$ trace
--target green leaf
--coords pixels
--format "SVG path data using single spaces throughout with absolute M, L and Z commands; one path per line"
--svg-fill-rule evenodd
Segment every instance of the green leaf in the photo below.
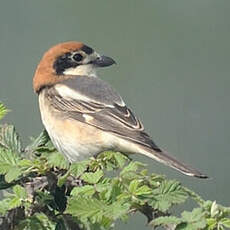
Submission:
M 229 228 L 230 228 L 230 219 L 228 218 L 224 218 L 220 220 L 222 221 L 218 222 L 224 226 L 224 227 Z
M 21 175 L 21 172 L 17 165 L 20 160 L 20 158 L 15 154 L 9 150 L 8 150 L 1 148 L 0 149 L 0 174 L 7 174 L 5 179 L 6 179 L 7 182 L 11 182 L 13 180 L 19 178 L 17 177 Z
M 188 197 L 187 193 L 184 190 L 180 183 L 175 181 L 170 180 L 168 181 L 164 181 L 160 184 L 159 188 L 153 190 L 153 200 L 151 203 L 154 208 L 164 212 L 168 210 L 173 204 L 178 204 L 184 202 Z
M 38 150 L 36 149 L 42 146 L 45 146 L 48 142 L 50 140 L 48 134 L 46 130 L 43 130 L 37 138 L 33 140 L 33 142 L 29 145 L 27 146 L 25 150 L 28 151 L 32 152 Z
M 5 162 L 1 162 L 0 160 L 0 174 L 3 175 L 10 171 L 10 170 L 12 167 L 13 166 Z
M 57 184 L 60 188 L 61 187 L 66 183 L 66 181 L 70 174 L 68 171 L 67 173 L 59 177 L 58 180 Z
M 26 191 L 23 187 L 19 185 L 15 185 L 13 188 L 13 192 L 14 192 L 13 194 L 9 194 L 7 199 L 6 199 L 8 207 L 8 210 L 21 206 L 23 201 L 25 201 L 27 199 L 27 195 Z
M 211 210 L 210 211 L 211 217 L 213 217 L 213 218 L 217 216 L 218 216 L 218 215 L 220 211 L 218 206 L 216 202 L 217 201 L 214 201 L 211 206 Z
M 4 215 L 5 215 L 5 213 L 9 210 L 9 206 L 10 198 L 5 198 L 7 199 L 0 200 L 0 213 Z
M 11 166 L 16 166 L 20 160 L 19 156 L 12 152 L 13 151 L 6 150 L 2 148 L 0 148 L 0 164 L 4 164 L 3 163 L 7 164 Z
M 12 152 L 16 152 L 20 153 L 22 150 L 22 144 L 18 134 L 17 133 L 14 126 L 12 125 L 2 125 L 0 131 L 0 145 L 7 149 L 11 150 Z
M 52 222 L 45 214 L 41 213 L 36 213 L 32 216 L 28 217 L 24 220 L 21 221 L 17 227 L 17 230 L 55 230 L 56 223 Z
M 82 174 L 81 179 L 90 184 L 94 184 L 98 183 L 98 181 L 103 177 L 103 173 L 104 174 L 102 170 L 99 170 L 95 172 L 91 172 Z
M 0 101 L 0 121 L 9 111 Z
M 86 218 L 94 216 L 95 217 L 100 218 L 100 217 L 102 214 L 103 210 L 107 208 L 107 205 L 103 202 L 94 198 L 89 198 L 89 199 L 82 197 L 81 198 L 77 197 L 77 199 L 72 198 L 72 199 L 69 200 L 68 205 L 66 211 L 66 213 L 82 218 Z
M 135 180 L 131 181 L 131 183 L 129 185 L 129 191 L 133 194 L 134 194 L 138 187 L 140 183 L 140 181 L 136 180 Z
M 85 197 L 83 196 L 88 197 L 90 197 L 96 192 L 94 186 L 90 185 L 86 185 L 81 187 L 76 187 L 71 191 L 71 195 L 74 196 L 80 196 L 78 195 Z
M 69 200 L 66 212 L 67 213 L 80 218 L 85 219 L 90 218 L 93 223 L 98 222 L 100 222 L 104 218 L 111 221 L 120 218 L 128 213 L 130 206 L 131 205 L 126 203 L 120 202 L 115 202 L 111 205 L 109 205 L 105 203 L 100 200 L 94 198 L 90 198 L 78 197 L 74 199 L 74 197 Z
M 122 175 L 122 176 L 126 174 L 128 172 L 135 172 L 142 167 L 146 166 L 145 165 L 139 162 L 135 161 L 136 162 L 131 162 L 121 171 L 120 175 Z
M 183 221 L 179 218 L 174 216 L 161 216 L 163 217 L 159 217 L 151 221 L 150 224 L 153 227 L 162 226 L 173 225 L 177 225 L 181 223 Z
M 83 174 L 86 169 L 87 169 L 90 162 L 89 160 L 85 160 L 87 161 L 76 162 L 71 164 L 69 171 L 69 173 L 77 178 Z
M 22 159 L 24 160 L 20 160 L 17 164 L 18 166 L 23 168 L 26 169 L 32 167 L 34 165 L 33 161 L 26 159 Z
M 17 197 L 24 200 L 27 198 L 27 193 L 25 189 L 24 187 L 23 189 L 23 187 L 19 185 L 15 185 L 13 188 L 13 191 L 16 196 Z
M 101 183 L 95 185 L 97 191 L 101 192 L 100 195 L 100 197 L 104 200 L 111 202 L 117 201 L 119 200 L 119 196 L 124 192 L 122 188 L 121 182 L 117 179 L 116 178 L 112 180 L 108 180 L 104 179 Z M 122 200 L 121 198 L 120 201 Z
M 12 198 L 9 202 L 8 206 L 8 210 L 16 208 L 21 206 L 22 202 L 22 200 L 20 198 L 16 197 Z
M 140 196 L 147 195 L 152 193 L 152 188 L 151 190 L 148 186 L 144 185 L 140 187 L 135 191 L 135 195 Z
M 216 229 L 217 223 L 218 223 L 216 219 L 212 218 L 207 218 L 206 221 L 208 229 L 208 230 L 212 230 Z
M 184 230 L 191 230 L 204 229 L 202 228 L 206 227 L 205 213 L 204 214 L 202 208 L 196 208 L 191 212 L 184 211 L 181 216 L 183 217 L 181 218 L 184 223 L 178 225 L 176 229 L 179 230 L 183 229 Z
M 119 168 L 125 167 L 124 166 L 125 164 L 128 159 L 125 155 L 118 152 L 115 152 L 114 155 L 114 157 L 116 161 Z
M 147 186 L 145 185 L 141 186 L 141 181 L 137 179 L 132 181 L 131 182 L 129 185 L 129 192 L 133 194 L 134 195 L 138 196 L 150 194 L 152 193 L 152 189 L 151 189 Z
M 58 152 L 52 152 L 54 153 L 50 153 L 48 156 L 48 162 L 51 167 L 57 167 L 61 169 L 67 169 L 69 168 L 69 164 L 65 158 L 64 159 L 64 155 Z
M 18 179 L 19 177 L 20 175 L 21 177 L 22 172 L 20 168 L 16 167 L 12 168 L 10 168 L 10 170 L 6 173 L 5 178 L 6 182 L 10 183 L 11 182 L 14 180 Z
M 116 201 L 118 202 L 113 202 L 112 204 L 108 206 L 104 213 L 105 216 L 113 220 L 115 220 L 119 218 L 121 218 L 125 215 L 129 213 L 129 211 L 131 204 L 127 203 L 122 202 L 124 201 Z
M 125 164 L 127 160 L 129 160 L 127 156 L 118 152 L 110 151 L 106 151 L 102 153 L 101 153 L 98 155 L 96 160 L 94 161 L 95 165 L 95 166 L 97 165 L 99 167 L 95 167 L 93 169 L 101 168 L 102 169 L 104 168 L 109 171 L 119 168 L 122 168 Z
M 53 202 L 54 198 L 51 194 L 46 191 L 45 192 L 39 191 L 37 191 L 36 194 L 36 201 L 41 205 L 45 205 L 49 204 Z

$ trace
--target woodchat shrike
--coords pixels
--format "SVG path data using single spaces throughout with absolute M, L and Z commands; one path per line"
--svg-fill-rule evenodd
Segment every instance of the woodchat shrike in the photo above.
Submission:
M 202 178 L 207 178 L 207 176 L 187 165 L 178 161 L 156 145 L 148 134 L 144 130 L 142 123 L 126 105 L 121 97 L 110 85 L 99 78 L 96 73 L 97 68 L 110 66 L 116 62 L 110 57 L 100 55 L 93 49 L 80 42 L 71 41 L 56 45 L 48 50 L 42 58 L 36 69 L 33 81 L 33 87 L 39 98 L 39 103 L 42 121 L 55 147 L 71 162 L 79 161 L 83 159 L 88 158 L 106 150 L 113 150 L 123 152 L 128 154 L 137 153 L 144 155 L 171 167 L 187 175 Z

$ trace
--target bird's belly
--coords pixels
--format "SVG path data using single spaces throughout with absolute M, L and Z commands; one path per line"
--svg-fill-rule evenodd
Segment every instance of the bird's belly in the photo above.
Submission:
M 65 155 L 66 158 L 71 162 L 79 161 L 90 157 L 101 152 L 109 149 L 113 149 L 113 146 L 110 135 L 106 135 L 100 130 L 94 127 L 70 118 L 62 117 L 60 111 L 56 111 L 46 104 L 47 102 L 43 96 L 39 94 L 39 102 L 41 114 L 42 121 L 49 135 L 52 142 L 59 152 Z
M 67 133 L 68 134 L 62 132 L 62 134 L 59 133 L 55 131 L 48 131 L 49 134 L 52 141 L 54 145 L 58 150 L 60 152 L 71 162 L 82 161 L 80 160 L 86 159 L 102 151 L 103 151 L 103 149 L 100 144 L 96 141 L 87 142 L 87 143 L 81 140 L 76 138 L 76 140 L 71 134 Z

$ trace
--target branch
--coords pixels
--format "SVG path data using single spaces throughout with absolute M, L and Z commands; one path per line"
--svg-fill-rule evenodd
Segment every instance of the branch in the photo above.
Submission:
M 0 229 L 14 230 L 17 225 L 18 225 L 20 221 L 25 219 L 25 213 L 24 208 L 20 207 L 13 209 L 9 211 L 8 212 L 5 216 L 0 216 Z

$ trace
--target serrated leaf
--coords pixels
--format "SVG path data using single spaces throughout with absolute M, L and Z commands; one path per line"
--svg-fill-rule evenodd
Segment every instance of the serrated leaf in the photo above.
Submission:
M 24 187 L 23 189 L 23 187 L 19 185 L 15 185 L 13 188 L 13 191 L 16 196 L 17 197 L 24 200 L 27 198 L 27 193 L 25 189 Z
M 85 160 L 87 161 L 76 162 L 71 164 L 69 171 L 69 173 L 77 178 L 83 174 L 86 169 L 87 169 L 90 162 L 89 160 Z
M 133 194 L 134 194 L 138 187 L 140 183 L 140 181 L 136 180 L 135 180 L 131 181 L 131 183 L 129 185 L 129 191 Z
M 175 229 L 182 230 L 180 229 L 187 230 L 191 230 L 204 229 L 202 228 L 206 227 L 205 213 L 204 214 L 202 208 L 196 208 L 191 212 L 184 211 L 181 215 L 183 217 L 181 218 L 184 223 L 177 225 L 179 226 Z
M 12 167 L 14 168 L 10 168 L 10 170 L 5 174 L 5 178 L 6 182 L 10 183 L 11 182 L 19 178 L 20 175 L 21 177 L 22 172 L 20 168 L 16 167 Z
M 123 175 L 129 172 L 135 172 L 140 168 L 145 166 L 145 165 L 139 162 L 135 161 L 136 162 L 131 162 L 121 171 L 120 175 Z
M 17 207 L 20 207 L 22 203 L 21 199 L 17 197 L 15 197 L 11 199 L 10 200 L 8 204 L 9 206 L 8 205 L 8 210 L 13 209 Z
M 116 189 L 119 188 L 110 183 L 108 184 L 98 183 L 94 185 L 96 193 L 97 191 L 99 196 L 99 197 L 101 200 L 108 201 L 112 202 L 116 200 L 118 190 Z
M 152 206 L 157 209 L 164 212 L 170 208 L 173 204 L 178 204 L 184 202 L 188 197 L 187 193 L 186 193 L 182 187 L 179 182 L 173 181 L 164 181 L 160 184 L 159 188 L 153 190 L 153 199 Z
M 12 167 L 13 166 L 7 163 L 3 162 L 0 161 L 0 174 L 3 175 L 7 173 L 8 171 L 9 173 L 9 171 Z
M 213 218 L 207 218 L 206 221 L 208 229 L 209 230 L 214 230 L 216 228 L 217 224 L 217 220 Z
M 0 200 L 0 213 L 4 215 L 9 209 L 9 206 L 10 198 L 5 198 L 7 199 Z
M 81 187 L 76 187 L 71 191 L 71 195 L 74 196 L 80 196 L 78 195 L 85 197 L 83 196 L 90 197 L 96 192 L 94 186 L 90 185 L 86 185 Z
M 119 218 L 122 218 L 122 216 L 128 214 L 129 212 L 129 211 L 131 204 L 127 203 L 125 203 L 122 201 L 116 201 L 118 202 L 114 202 L 110 205 L 108 207 L 105 211 L 104 215 L 109 218 L 113 220 L 115 220 Z
M 1 148 L 0 149 L 0 174 L 4 175 L 5 174 L 6 174 L 5 177 L 6 182 L 10 182 L 16 179 L 21 175 L 21 171 L 17 165 L 20 159 L 18 156 L 9 150 L 8 150 Z
M 32 216 L 28 217 L 20 222 L 17 227 L 17 230 L 55 230 L 56 223 L 52 222 L 45 214 L 41 213 L 36 213 Z
M 105 203 L 101 201 L 94 198 L 90 198 L 88 199 L 83 197 L 75 199 L 73 198 L 69 200 L 68 205 L 66 211 L 66 213 L 82 218 L 86 218 L 94 216 L 99 218 L 101 215 L 103 210 L 107 207 Z
M 125 164 L 128 159 L 126 156 L 118 152 L 116 152 L 115 154 L 114 152 L 114 157 L 117 163 L 119 168 L 122 168 Z
M 33 162 L 33 161 L 26 159 L 22 159 L 24 160 L 20 160 L 17 164 L 19 167 L 26 168 L 32 167 L 34 165 Z
M 141 196 L 146 195 L 153 193 L 152 192 L 152 188 L 151 190 L 148 186 L 144 185 L 140 187 L 135 191 L 135 195 L 139 196 L 143 195 Z
M 126 161 L 129 160 L 128 157 L 123 154 L 119 152 L 110 151 L 106 151 L 102 153 L 101 153 L 97 159 L 100 159 L 106 161 L 105 164 L 106 162 L 106 166 L 107 170 L 109 168 L 114 169 L 123 167 Z
M 5 163 L 5 166 L 8 165 L 11 167 L 12 166 L 17 166 L 17 165 L 20 160 L 19 156 L 13 152 L 12 151 L 1 148 L 0 149 L 0 164 L 4 165 Z
M 177 225 L 181 223 L 183 221 L 179 218 L 174 216 L 161 216 L 163 217 L 159 217 L 151 221 L 150 224 L 153 227 L 162 226 L 173 225 Z
M 47 144 L 50 139 L 49 140 L 49 136 L 46 130 L 43 130 L 39 135 L 38 137 L 33 140 L 33 142 L 26 147 L 26 151 L 34 151 L 38 148 Z
M 43 192 L 38 190 L 36 193 L 37 194 L 36 199 L 36 200 L 39 204 L 46 205 L 51 203 L 52 201 L 53 203 L 54 197 L 52 195 L 47 192 Z
M 82 173 L 81 179 L 90 184 L 94 184 L 98 183 L 98 181 L 102 178 L 104 173 L 103 172 L 102 170 L 99 170 L 95 172 L 87 172 L 83 174 Z
M 69 168 L 69 164 L 62 154 L 58 152 L 52 152 L 54 153 L 50 153 L 48 156 L 48 164 L 52 167 L 57 167 L 61 169 L 67 169 Z
M 61 175 L 58 179 L 57 185 L 60 187 L 62 187 L 65 183 L 67 179 L 69 176 L 69 172 L 68 172 L 62 176 Z
M 9 111 L 0 101 L 0 121 Z
M 93 223 L 98 222 L 99 222 L 104 218 L 112 220 L 119 218 L 124 215 L 127 214 L 130 207 L 130 206 L 131 205 L 120 202 L 115 202 L 111 205 L 109 205 L 101 201 L 94 198 L 85 198 L 81 197 L 80 199 L 79 197 L 76 199 L 70 199 L 69 203 L 67 207 L 66 213 L 68 213 L 74 216 L 85 219 L 87 218 L 91 218 L 93 222 Z
M 7 149 L 12 150 L 10 151 L 20 153 L 22 150 L 22 144 L 20 138 L 13 125 L 2 125 L 0 131 L 0 145 Z
M 204 213 L 203 213 L 201 208 L 196 208 L 191 211 L 193 212 L 184 211 L 181 215 L 184 220 L 188 222 L 194 222 L 198 221 L 204 217 Z
M 230 228 L 230 219 L 228 218 L 223 218 L 222 220 L 221 218 L 220 224 L 221 224 L 225 227 Z

